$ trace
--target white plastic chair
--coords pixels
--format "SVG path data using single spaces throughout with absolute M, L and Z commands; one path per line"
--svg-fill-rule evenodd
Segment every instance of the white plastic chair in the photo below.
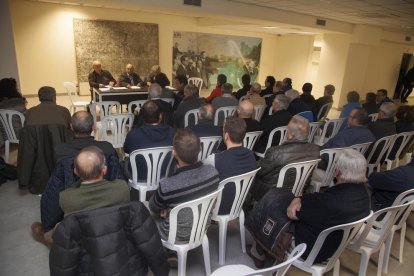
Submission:
M 203 79 L 194 77 L 192 77 L 188 79 L 188 83 L 191 84 L 191 83 L 197 87 L 198 87 L 199 92 L 201 91 L 203 84 Z
M 142 107 L 147 101 L 148 100 L 137 100 L 129 102 L 127 107 L 128 113 L 134 113 L 135 110 L 137 110 L 139 114 L 139 111 Z
M 213 272 L 210 276 L 219 276 L 242 275 L 246 276 L 261 275 L 267 275 L 284 276 L 294 262 L 302 256 L 306 249 L 306 244 L 302 243 L 295 247 L 289 255 L 286 261 L 277 265 L 268 268 L 257 270 L 255 270 L 245 265 L 229 265 L 221 267 Z
M 399 257 L 399 262 L 402 263 L 403 259 L 404 244 L 406 233 L 406 221 L 412 210 L 414 206 L 414 189 L 411 189 L 400 194 L 394 201 L 393 206 L 404 204 L 410 201 L 411 205 L 397 218 L 397 223 L 392 226 L 390 233 L 388 237 L 385 242 L 384 262 L 383 271 L 384 273 L 388 273 L 388 265 L 393 239 L 395 232 L 401 230 L 400 234 Z
M 404 132 L 395 135 L 392 145 L 390 145 L 390 149 L 387 154 L 387 156 L 385 160 L 386 164 L 386 170 L 390 170 L 391 169 L 394 162 L 395 162 L 395 167 L 398 167 L 399 163 L 399 157 L 401 153 L 408 143 L 413 135 L 414 135 L 414 132 Z M 390 154 L 392 151 L 395 144 L 398 140 L 400 140 L 400 144 L 398 148 L 395 153 L 394 159 L 391 159 Z
M 220 189 L 212 193 L 203 197 L 184 203 L 180 204 L 172 209 L 169 214 L 169 222 L 170 226 L 168 240 L 162 240 L 163 246 L 169 249 L 177 252 L 178 266 L 178 276 L 184 276 L 186 273 L 187 252 L 190 250 L 202 245 L 206 274 L 209 275 L 211 274 L 210 260 L 209 243 L 206 233 L 209 220 L 209 215 L 216 201 L 217 197 L 221 191 Z M 176 243 L 177 223 L 177 217 L 180 211 L 186 208 L 190 208 L 192 211 L 193 217 L 191 233 L 188 243 Z
M 320 188 L 323 187 L 331 186 L 333 182 L 334 174 L 336 169 L 336 165 L 339 155 L 344 148 L 334 148 L 330 149 L 325 149 L 320 151 L 321 158 L 324 155 L 328 157 L 327 160 L 328 160 L 326 169 L 322 179 L 319 181 L 312 180 L 310 184 L 313 188 L 314 193 L 315 192 L 319 192 Z
M 323 122 L 310 122 L 309 124 L 310 128 L 308 138 L 308 143 L 313 143 L 314 138 L 317 132 L 321 127 L 323 124 Z
M 95 135 L 100 132 L 101 124 L 101 122 L 105 116 L 112 115 L 120 114 L 121 106 L 119 102 L 117 101 L 103 101 L 99 102 L 96 102 L 89 105 L 90 112 L 93 118 L 95 125 Z M 99 116 L 100 120 L 98 122 L 98 118 L 97 107 L 99 110 Z M 115 113 L 114 111 L 115 108 Z
M 10 143 L 18 144 L 19 142 L 17 135 L 13 126 L 13 119 L 16 115 L 19 120 L 20 120 L 21 126 L 22 128 L 23 126 L 25 121 L 25 117 L 24 116 L 21 112 L 13 110 L 1 109 L 0 110 L 0 120 L 2 124 L 5 131 L 7 137 L 5 141 L 5 162 L 7 163 L 9 162 L 10 148 Z
M 172 158 L 172 146 L 165 147 L 141 149 L 133 151 L 130 155 L 130 161 L 132 173 L 132 179 L 128 180 L 130 187 L 139 190 L 139 199 L 142 203 L 146 201 L 146 192 L 149 191 L 155 190 L 157 189 L 162 175 L 168 175 L 168 171 L 171 164 Z M 144 157 L 146 161 L 147 169 L 147 177 L 145 181 L 140 181 L 139 179 L 137 167 L 136 158 L 139 154 Z M 165 159 L 170 152 L 171 157 L 166 167 L 166 171 L 162 173 L 162 169 Z
M 159 99 L 165 102 L 172 104 L 170 105 L 173 106 L 174 104 L 174 100 L 175 102 L 174 98 L 161 98 Z
M 241 240 L 241 244 L 243 253 L 246 252 L 244 223 L 245 217 L 242 207 L 251 185 L 257 172 L 261 168 L 236 176 L 230 177 L 225 179 L 220 182 L 219 187 L 224 189 L 226 185 L 230 183 L 234 183 L 235 189 L 235 195 L 230 212 L 224 215 L 219 215 L 219 210 L 222 200 L 222 192 L 218 195 L 217 203 L 213 211 L 212 220 L 217 221 L 219 229 L 219 264 L 223 266 L 225 262 L 226 250 L 226 242 L 227 228 L 228 222 L 233 220 L 239 218 L 239 225 Z M 229 201 L 230 199 L 227 198 L 223 200 Z
M 388 238 L 392 227 L 399 216 L 405 209 L 409 207 L 411 203 L 409 202 L 405 204 L 386 208 L 376 211 L 363 226 L 353 241 L 351 241 L 347 248 L 357 253 L 361 253 L 361 260 L 358 276 L 366 275 L 368 265 L 371 255 L 379 251 L 377 275 L 380 276 L 381 274 L 384 257 L 385 249 L 384 241 Z M 380 220 L 376 220 L 385 213 L 385 216 Z
M 195 126 L 198 122 L 198 109 L 193 109 L 188 111 L 187 111 L 184 118 L 184 127 L 186 127 L 190 124 L 189 123 L 190 116 L 194 117 L 194 124 Z
M 247 148 L 248 149 L 252 150 L 254 146 L 260 137 L 262 135 L 263 131 L 256 131 L 252 132 L 246 132 L 245 136 L 243 140 L 243 147 Z
M 321 276 L 325 273 L 333 269 L 334 269 L 333 274 L 335 276 L 339 276 L 340 264 L 339 258 L 342 253 L 351 240 L 353 240 L 355 236 L 361 228 L 364 222 L 372 216 L 372 211 L 369 216 L 354 222 L 349 223 L 331 227 L 322 231 L 319 235 L 306 260 L 296 260 L 292 265 L 315 276 Z M 343 234 L 341 242 L 333 255 L 329 258 L 327 262 L 319 263 L 314 263 L 314 262 L 322 247 L 326 239 L 329 235 L 336 231 L 342 231 Z
M 356 144 L 349 147 L 350 148 L 351 148 L 358 151 L 362 154 L 364 155 L 368 149 L 369 147 L 372 143 L 373 142 L 366 142 L 368 143 Z
M 367 159 L 368 167 L 368 177 L 375 169 L 379 172 L 380 170 L 381 162 L 391 149 L 394 141 L 395 135 L 391 135 L 382 138 L 376 141 L 372 147 L 369 154 Z
M 289 171 L 295 170 L 295 180 L 292 187 L 292 193 L 297 197 L 302 195 L 305 184 L 320 160 L 320 159 L 305 161 L 293 163 L 284 166 L 281 170 L 279 174 L 276 188 L 281 188 L 284 186 L 284 182 L 286 174 Z
M 81 108 L 84 110 L 86 110 L 89 103 L 88 101 L 83 101 L 79 100 L 77 93 L 77 89 L 76 85 L 72 82 L 63 82 L 63 86 L 64 86 L 71 102 L 70 109 L 71 114 L 73 114 L 76 110 L 76 108 Z
M 100 130 L 99 136 L 101 141 L 106 141 L 112 144 L 114 148 L 122 148 L 127 134 L 132 128 L 134 118 L 134 114 L 120 114 L 116 115 L 110 115 L 103 118 Z M 108 131 L 110 131 L 111 135 L 108 135 Z
M 317 118 L 315 118 L 315 121 L 325 121 L 333 104 L 333 102 L 331 102 L 323 105 L 320 109 L 317 115 Z
M 220 136 L 212 136 L 208 137 L 200 137 L 201 149 L 198 156 L 198 160 L 200 161 L 205 159 L 215 151 L 218 147 L 222 139 L 222 137 Z
M 373 114 L 369 114 L 368 116 L 371 121 L 371 122 L 375 122 L 378 118 L 378 113 L 371 113 Z
M 223 125 L 225 118 L 232 116 L 236 113 L 237 107 L 238 106 L 230 106 L 226 107 L 222 107 L 218 108 L 215 112 L 214 125 L 219 126 Z M 220 113 L 222 117 L 219 119 Z
M 279 143 L 274 143 L 277 145 L 281 145 L 287 138 L 287 126 L 282 126 L 284 127 L 279 127 L 274 129 L 270 132 L 266 147 L 263 153 L 257 152 L 255 152 L 255 155 L 262 158 L 265 156 L 265 152 L 272 146 L 273 142 L 273 138 L 277 132 L 278 133 L 280 138 L 278 142 Z
M 325 122 L 321 136 L 315 136 L 314 143 L 321 146 L 326 143 L 329 139 L 333 137 L 338 133 L 341 128 L 342 124 L 344 123 L 346 118 L 341 118 L 337 119 L 333 119 L 326 122 Z M 331 132 L 329 136 L 325 136 L 327 135 L 328 127 Z
M 254 118 L 252 118 L 260 122 L 261 119 L 265 110 L 266 106 L 267 105 L 254 105 Z

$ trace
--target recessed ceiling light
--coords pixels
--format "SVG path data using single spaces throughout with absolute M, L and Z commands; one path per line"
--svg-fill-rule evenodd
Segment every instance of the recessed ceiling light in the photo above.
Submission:
M 269 29 L 276 29 L 280 27 L 269 26 L 266 26 L 262 28 Z

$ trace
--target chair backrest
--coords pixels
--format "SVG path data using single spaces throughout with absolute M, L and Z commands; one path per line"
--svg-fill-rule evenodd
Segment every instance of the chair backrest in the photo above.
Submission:
M 314 122 L 314 119 L 312 111 L 304 111 L 297 114 L 297 115 L 301 116 L 308 120 L 309 123 Z
M 13 126 L 13 118 L 16 117 L 20 120 L 22 128 L 23 126 L 25 121 L 25 117 L 24 116 L 21 112 L 13 110 L 4 109 L 0 109 L 0 120 L 3 126 L 8 140 L 12 143 L 18 143 L 19 141 L 17 135 Z
M 321 158 L 323 156 L 327 156 L 328 158 L 323 160 L 328 160 L 326 169 L 321 182 L 322 182 L 322 186 L 329 186 L 332 181 L 333 180 L 336 167 L 336 164 L 339 156 L 341 152 L 344 148 L 334 148 L 330 149 L 325 149 L 320 151 Z
M 367 160 L 368 164 L 374 164 L 379 167 L 381 160 L 383 160 L 385 156 L 389 152 L 392 147 L 395 136 L 396 135 L 391 135 L 382 138 L 376 141 L 372 147 L 369 153 Z
M 174 100 L 175 102 L 174 98 L 161 98 L 159 99 L 165 102 L 172 104 L 170 105 L 173 106 L 174 104 Z
M 211 153 L 217 149 L 222 139 L 222 137 L 220 136 L 211 136 L 209 137 L 200 137 L 201 147 L 201 149 L 198 156 L 198 160 L 200 161 L 206 159 Z
M 344 123 L 346 118 L 340 118 L 336 119 L 333 119 L 326 122 L 325 122 L 322 133 L 320 138 L 319 145 L 321 145 L 323 144 L 338 133 L 341 128 L 342 124 Z M 330 134 L 327 134 L 329 128 L 330 132 L 331 130 Z
M 282 126 L 284 127 L 279 127 L 272 130 L 269 134 L 269 136 L 266 147 L 265 152 L 273 145 L 271 144 L 280 145 L 287 139 L 287 126 Z M 277 132 L 278 134 L 279 132 L 279 141 L 274 141 L 278 143 L 273 143 L 273 138 Z
M 239 175 L 227 178 L 221 181 L 218 188 L 224 188 L 229 183 L 234 183 L 235 189 L 235 195 L 230 212 L 227 214 L 229 216 L 229 220 L 232 220 L 238 217 L 242 209 L 245 200 L 249 190 L 257 172 L 260 168 L 255 169 L 255 170 Z M 217 203 L 214 208 L 213 212 L 213 216 L 218 216 L 219 211 L 222 199 L 222 193 L 220 193 L 217 199 Z M 229 200 L 228 198 L 224 200 Z
M 128 103 L 127 109 L 129 113 L 134 113 L 135 110 L 138 109 L 138 112 L 147 101 L 148 100 L 134 100 L 136 101 L 132 101 Z
M 363 230 L 357 238 L 352 242 L 350 246 L 355 249 L 359 248 L 363 245 L 366 240 L 367 236 L 371 233 L 369 241 L 369 247 L 373 249 L 374 252 L 379 250 L 389 233 L 396 220 L 412 203 L 407 201 L 405 204 L 393 206 L 379 210 L 372 215 L 367 221 L 364 226 Z
M 393 206 L 401 205 L 406 203 L 409 202 L 413 202 L 414 198 L 414 189 L 411 189 L 404 192 L 400 193 L 394 201 L 392 205 Z M 411 213 L 412 210 L 414 206 L 414 204 L 410 204 L 412 205 L 408 208 L 401 214 L 397 218 L 397 228 L 401 228 L 402 225 L 406 220 Z
M 356 144 L 349 147 L 350 148 L 351 148 L 358 151 L 362 154 L 364 155 L 369 147 L 372 143 L 373 142 L 366 142 L 368 143 Z
M 320 109 L 317 115 L 317 118 L 314 119 L 317 121 L 322 121 L 326 120 L 326 119 L 333 104 L 333 102 L 331 102 L 323 105 Z
M 226 107 L 222 107 L 218 108 L 215 112 L 214 125 L 218 126 L 222 125 L 225 119 L 226 118 L 235 114 L 237 109 L 237 106 L 230 106 Z M 221 117 L 220 115 L 221 113 Z M 220 121 L 219 119 L 220 117 Z
M 127 134 L 132 128 L 134 118 L 133 114 L 129 113 L 129 114 L 110 115 L 103 118 L 101 127 L 99 130 L 99 136 L 101 141 L 106 141 L 112 143 L 114 148 L 122 148 Z M 111 131 L 111 136 L 108 136 L 108 131 Z
M 185 208 L 191 208 L 193 217 L 192 220 L 192 227 L 190 237 L 188 243 L 188 247 L 193 248 L 198 247 L 202 242 L 203 238 L 206 233 L 207 229 L 207 225 L 209 221 L 210 217 L 209 215 L 217 199 L 218 194 L 222 191 L 220 189 L 203 197 L 180 204 L 172 209 L 169 214 L 170 226 L 168 238 L 168 243 L 175 244 L 176 239 L 177 227 L 177 218 L 180 211 Z
M 97 114 L 96 109 L 98 106 L 99 110 L 99 116 L 102 121 L 104 117 L 109 115 L 118 114 L 120 113 L 121 107 L 120 102 L 116 101 L 102 101 L 100 102 L 96 102 L 89 105 L 90 112 L 93 117 L 95 124 L 97 121 Z M 115 108 L 115 112 L 113 112 L 113 108 Z
M 265 110 L 266 106 L 267 105 L 254 105 L 254 118 L 252 118 L 260 122 L 261 119 Z
M 373 114 L 369 114 L 368 116 L 371 121 L 371 122 L 375 122 L 378 118 L 378 113 L 371 113 Z
M 394 155 L 394 159 L 399 157 L 401 153 L 406 146 L 409 141 L 414 134 L 414 132 L 403 132 L 395 135 L 395 136 L 391 146 L 390 144 L 390 149 L 387 153 L 386 159 L 391 160 L 392 157 L 390 155 L 393 153 Z M 393 152 L 393 150 L 395 145 L 396 145 L 399 147 L 395 149 L 395 152 Z M 398 144 L 397 142 L 398 140 Z
M 310 128 L 308 138 L 308 143 L 312 143 L 316 134 L 318 130 L 322 126 L 323 122 L 310 122 L 309 124 Z
M 64 86 L 67 93 L 72 104 L 77 97 L 77 89 L 76 85 L 72 82 L 63 82 L 63 86 Z
M 247 274 L 244 274 L 244 276 L 265 275 L 267 275 L 284 276 L 291 266 L 293 262 L 300 258 L 306 250 L 306 245 L 305 243 L 301 243 L 294 248 L 289 255 L 287 260 L 277 265 L 268 268 L 257 270 L 255 272 Z
M 195 77 L 190 77 L 188 80 L 189 85 L 191 83 L 197 87 L 198 87 L 198 90 L 201 91 L 203 84 L 203 79 Z
M 311 267 L 314 263 L 315 259 L 319 253 L 324 243 L 326 238 L 332 233 L 336 231 L 343 231 L 342 239 L 338 247 L 335 252 L 327 262 L 325 271 L 331 270 L 335 264 L 337 260 L 342 253 L 346 247 L 355 237 L 361 228 L 365 221 L 369 220 L 372 216 L 372 211 L 368 216 L 354 222 L 339 225 L 328 228 L 323 231 L 319 234 L 317 239 L 311 251 L 308 256 L 304 262 L 307 267 Z
M 149 190 L 153 190 L 157 189 L 160 180 L 162 175 L 167 175 L 168 175 L 168 170 L 170 166 L 172 159 L 172 154 L 167 166 L 166 167 L 167 171 L 163 174 L 161 170 L 163 166 L 165 158 L 167 157 L 169 153 L 172 153 L 172 146 L 168 146 L 164 147 L 141 149 L 133 151 L 130 155 L 130 159 L 132 174 L 132 180 L 134 183 L 138 183 L 138 172 L 137 168 L 136 157 L 139 155 L 143 156 L 146 162 L 147 166 L 147 175 L 146 184 Z
M 317 165 L 320 159 L 313 160 L 292 163 L 284 166 L 281 170 L 278 177 L 277 188 L 282 188 L 284 183 L 286 173 L 290 170 L 295 170 L 295 180 L 292 187 L 292 193 L 296 196 L 301 196 L 303 192 L 304 185 Z
M 190 120 L 190 116 L 194 117 L 194 124 L 195 126 L 198 122 L 198 109 L 193 109 L 188 111 L 187 111 L 184 118 L 184 127 L 187 127 L 189 124 Z
M 248 149 L 252 150 L 255 144 L 260 137 L 262 135 L 263 131 L 256 131 L 252 132 L 246 132 L 245 136 L 243 140 L 243 147 L 248 148 Z

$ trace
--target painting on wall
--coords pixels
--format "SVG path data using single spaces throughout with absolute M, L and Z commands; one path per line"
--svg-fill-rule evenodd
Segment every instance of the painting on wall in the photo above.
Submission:
M 236 90 L 236 88 L 242 87 L 241 77 L 245 74 L 250 74 L 252 83 L 256 81 L 259 70 L 259 65 L 261 50 L 262 38 L 210 34 L 190 32 L 174 32 L 173 43 L 173 76 L 182 74 L 188 77 L 198 77 L 203 79 L 203 83 L 204 88 L 211 88 L 215 86 L 218 73 L 227 75 L 227 82 L 232 84 Z
M 77 74 L 79 82 L 87 82 L 89 73 L 92 69 L 92 62 L 95 60 L 100 60 L 104 69 L 110 71 L 116 80 L 125 69 L 126 64 L 130 63 L 135 67 L 135 71 L 142 77 L 147 76 L 152 65 L 159 64 L 158 24 L 154 24 L 100 20 L 73 19 L 75 44 Z

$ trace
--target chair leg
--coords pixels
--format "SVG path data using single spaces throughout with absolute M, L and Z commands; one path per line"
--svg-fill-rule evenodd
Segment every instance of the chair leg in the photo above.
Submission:
M 385 249 L 385 245 L 384 242 L 381 246 L 380 252 L 379 254 L 378 261 L 377 276 L 381 276 L 382 271 L 383 269 L 383 265 Z
M 391 252 L 391 248 L 395 231 L 391 230 L 391 231 L 388 237 L 385 241 L 384 243 L 385 247 L 384 257 L 383 270 L 384 273 L 388 273 L 388 265 L 389 259 Z
M 146 190 L 140 189 L 139 192 L 139 198 L 140 202 L 145 202 L 146 200 Z
M 368 252 L 362 251 L 361 254 L 361 258 L 359 271 L 358 275 L 361 276 L 365 276 L 366 274 L 367 269 L 370 257 L 370 253 L 369 255 Z
M 185 250 L 179 249 L 177 250 L 178 268 L 177 275 L 180 276 L 185 276 L 186 274 L 186 269 L 187 253 L 188 251 L 184 249 Z
M 400 235 L 400 239 L 399 254 L 399 262 L 402 263 L 403 261 L 403 257 L 404 245 L 406 233 L 406 222 L 404 222 L 401 229 Z
M 338 258 L 337 261 L 335 263 L 334 267 L 333 276 L 339 276 L 340 268 L 340 261 Z
M 226 246 L 227 225 L 227 223 L 228 223 L 226 219 L 219 217 L 218 224 L 219 222 L 219 263 L 220 265 L 224 265 L 225 264 Z
M 210 256 L 209 245 L 209 241 L 207 235 L 204 235 L 202 243 L 203 254 L 204 260 L 205 265 L 206 275 L 210 275 L 211 273 Z
M 242 209 L 239 215 L 239 222 L 240 234 L 241 242 L 242 252 L 245 253 L 246 253 L 245 233 L 245 228 L 244 226 L 245 216 L 243 211 Z
M 7 140 L 5 142 L 5 162 L 8 163 L 9 161 L 9 156 L 10 146 L 10 142 L 11 141 Z

